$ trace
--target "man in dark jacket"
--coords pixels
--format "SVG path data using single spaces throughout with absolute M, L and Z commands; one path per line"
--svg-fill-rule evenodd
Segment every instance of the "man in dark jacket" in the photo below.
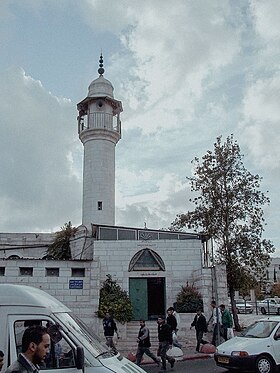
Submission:
M 140 329 L 138 335 L 137 341 L 138 343 L 138 347 L 136 355 L 136 363 L 139 367 L 140 366 L 143 355 L 145 354 L 154 360 L 155 364 L 156 362 L 159 367 L 159 364 L 160 360 L 156 358 L 156 357 L 150 350 L 151 345 L 150 341 L 149 330 L 145 325 L 145 321 L 140 319 L 139 323 L 140 325 Z
M 203 335 L 206 331 L 207 333 L 207 324 L 205 316 L 202 313 L 201 309 L 199 309 L 198 308 L 197 313 L 191 325 L 190 329 L 193 327 L 195 327 L 196 332 L 196 336 L 197 342 L 196 351 L 199 352 L 200 350 L 200 344 L 204 344 L 209 343 L 203 340 Z
M 45 327 L 38 325 L 36 326 L 30 327 L 25 330 L 22 339 L 22 353 L 20 353 L 17 360 L 8 367 L 5 373 L 39 373 L 39 365 L 45 360 L 46 356 L 49 352 L 50 344 L 50 337 Z
M 175 363 L 175 359 L 171 357 L 167 356 L 167 352 L 170 346 L 172 346 L 172 332 L 171 327 L 167 324 L 165 322 L 165 317 L 163 316 L 159 316 L 158 319 L 158 334 L 159 346 L 158 351 L 161 358 L 162 363 L 162 367 L 160 372 L 165 372 L 166 370 L 166 361 L 167 359 L 171 366 L 171 368 L 173 368 Z
M 172 333 L 172 342 L 174 347 L 182 348 L 182 346 L 177 340 L 177 322 L 176 318 L 173 313 L 175 308 L 171 307 L 167 309 L 167 316 L 168 314 L 166 321 L 167 324 L 170 325 Z
M 114 353 L 117 353 L 117 350 L 114 343 L 113 338 L 115 331 L 117 335 L 117 338 L 119 338 L 117 327 L 115 322 L 108 312 L 105 314 L 105 318 L 103 319 L 103 323 L 104 335 L 106 339 L 106 345 L 110 348 L 111 348 Z

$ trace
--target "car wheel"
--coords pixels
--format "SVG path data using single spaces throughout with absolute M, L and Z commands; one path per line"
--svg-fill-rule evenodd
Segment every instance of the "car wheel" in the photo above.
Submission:
M 261 307 L 261 312 L 264 316 L 266 313 L 266 311 L 264 307 Z
M 261 355 L 257 358 L 256 363 L 256 372 L 259 373 L 274 373 L 275 371 L 275 364 L 273 360 L 273 359 L 268 356 L 262 355 Z

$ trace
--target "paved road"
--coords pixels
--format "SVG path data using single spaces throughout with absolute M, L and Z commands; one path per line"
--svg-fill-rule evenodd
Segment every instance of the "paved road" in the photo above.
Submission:
M 177 362 L 172 370 L 171 371 L 170 366 L 168 363 L 167 372 L 168 373 L 202 373 L 200 372 L 207 373 L 228 373 L 228 370 L 218 367 L 216 365 L 213 358 L 208 359 L 190 360 Z M 145 365 L 141 367 L 148 373 L 157 373 L 159 372 L 159 368 L 154 365 L 149 366 L 145 366 Z

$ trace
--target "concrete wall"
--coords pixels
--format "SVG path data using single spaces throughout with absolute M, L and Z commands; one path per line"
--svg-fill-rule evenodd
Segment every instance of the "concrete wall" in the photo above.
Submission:
M 62 302 L 87 323 L 95 329 L 96 325 L 96 318 L 94 313 L 98 306 L 98 301 L 100 284 L 99 279 L 100 275 L 98 262 L 94 261 L 66 261 L 26 259 L 12 260 L 6 260 L 0 259 L 0 283 L 22 284 L 37 287 L 49 293 Z M 83 284 L 83 289 L 70 289 L 69 280 L 82 280 Z M 59 276 L 47 276 L 47 269 L 59 269 Z M 84 270 L 84 276 L 73 276 L 73 270 Z M 33 270 L 32 275 L 26 274 L 20 274 L 25 267 Z
M 178 293 L 185 284 L 194 285 L 202 295 L 204 303 L 204 311 L 206 315 L 210 315 L 210 303 L 215 294 L 213 283 L 213 269 L 203 267 L 202 260 L 202 246 L 200 240 L 195 239 L 185 240 L 109 241 L 99 241 L 89 237 L 85 240 L 86 232 L 80 228 L 73 247 L 73 255 L 77 260 L 64 261 L 48 260 L 42 259 L 46 252 L 46 247 L 37 247 L 39 242 L 46 245 L 53 241 L 54 234 L 0 234 L 1 249 L 0 254 L 0 283 L 13 283 L 31 285 L 46 291 L 64 303 L 71 309 L 99 334 L 102 334 L 102 327 L 100 321 L 95 315 L 99 302 L 99 290 L 108 273 L 124 290 L 129 291 L 129 277 L 164 277 L 166 284 L 166 305 L 171 306 L 175 301 Z M 153 250 L 163 260 L 165 271 L 148 270 L 144 271 L 129 271 L 129 264 L 134 255 L 141 250 L 147 248 Z M 218 302 L 223 302 L 227 299 L 226 278 L 224 268 L 217 268 Z M 83 289 L 69 289 L 69 280 L 83 280 Z M 59 268 L 59 276 L 53 276 L 47 275 L 47 268 Z M 73 271 L 75 269 L 84 269 L 84 277 L 73 276 Z M 27 274 L 21 274 L 21 268 L 33 268 L 32 276 Z M 11 255 L 18 255 L 21 259 L 6 259 Z M 190 315 L 186 315 L 187 324 L 189 324 Z M 122 330 L 126 333 L 126 326 L 120 326 Z M 187 334 L 188 328 L 181 331 Z M 23 258 L 37 258 L 35 259 L 22 259 Z M 27 245 L 31 247 L 22 248 Z
M 194 270 L 201 268 L 201 243 L 197 240 L 159 240 L 155 241 L 94 241 L 94 258 L 100 261 L 101 269 L 101 280 L 106 280 L 106 274 L 111 274 L 113 279 L 117 280 L 123 289 L 128 291 L 129 287 L 129 277 L 166 277 L 166 303 L 172 305 L 176 298 L 177 294 L 186 281 L 190 281 Z M 139 251 L 147 248 L 153 250 L 161 257 L 165 265 L 165 271 L 128 271 L 130 262 L 134 255 Z

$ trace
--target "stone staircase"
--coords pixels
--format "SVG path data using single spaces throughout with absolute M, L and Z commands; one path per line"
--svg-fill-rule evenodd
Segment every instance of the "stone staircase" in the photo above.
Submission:
M 127 352 L 131 352 L 136 353 L 138 344 L 137 343 L 137 339 L 140 326 L 138 321 L 132 321 L 124 325 L 119 327 L 120 339 L 116 341 L 116 346 L 119 351 L 126 356 Z M 149 329 L 150 333 L 151 349 L 152 352 L 156 353 L 157 348 L 158 344 L 157 333 L 157 325 L 156 321 L 145 321 L 146 325 Z
M 125 356 L 127 356 L 128 352 L 136 353 L 138 344 L 137 343 L 137 339 L 140 326 L 139 325 L 139 321 L 132 321 L 124 325 L 118 325 L 119 332 L 120 338 L 119 340 L 114 339 L 118 350 L 120 352 Z M 195 336 L 195 330 L 189 330 L 189 325 L 188 328 L 184 328 L 179 331 L 178 335 L 178 339 L 182 346 L 183 352 L 186 347 L 186 342 L 188 345 L 195 346 L 196 341 Z M 156 354 L 157 349 L 158 345 L 157 321 L 146 321 L 145 323 L 149 330 L 150 331 L 151 351 Z

